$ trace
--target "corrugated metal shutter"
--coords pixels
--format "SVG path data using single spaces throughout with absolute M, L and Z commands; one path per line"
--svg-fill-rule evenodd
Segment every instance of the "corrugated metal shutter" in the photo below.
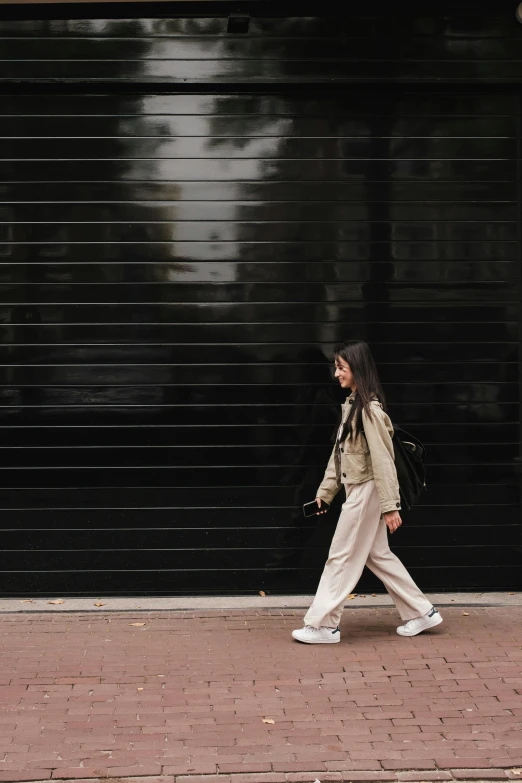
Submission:
M 2 98 L 0 372 L 1 492 L 4 556 L 2 594 L 77 594 L 314 591 L 326 556 L 334 522 L 308 525 L 300 515 L 300 503 L 312 499 L 328 455 L 340 398 L 329 372 L 333 343 L 342 338 L 367 338 L 379 363 L 393 418 L 427 443 L 430 494 L 391 543 L 423 589 L 520 587 L 518 493 L 512 463 L 518 452 L 519 188 L 519 98 L 514 94 L 465 89 L 439 94 L 420 87 L 291 89 L 301 27 L 258 19 L 253 26 L 257 54 L 273 52 L 275 29 L 280 60 L 270 60 L 277 89 L 226 88 L 226 80 L 248 81 L 249 59 L 233 59 L 245 40 L 222 37 L 226 20 L 212 20 L 203 51 L 188 23 L 177 20 L 85 21 L 79 22 L 3 23 L 4 78 L 23 81 Z M 168 54 L 186 58 L 201 51 L 187 78 L 222 82 L 220 89 L 145 88 L 143 72 L 159 82 Z M 127 85 L 63 87 L 33 86 L 41 78 L 119 80 Z M 323 49 L 329 39 L 317 21 L 316 37 Z M 364 575 L 361 590 L 376 586 L 372 576 Z

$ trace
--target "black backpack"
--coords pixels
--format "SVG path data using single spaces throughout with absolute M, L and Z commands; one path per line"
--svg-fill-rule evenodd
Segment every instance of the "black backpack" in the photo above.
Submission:
M 409 510 L 414 504 L 418 502 L 422 493 L 426 488 L 426 473 L 424 464 L 425 450 L 423 445 L 418 439 L 399 427 L 394 427 L 393 441 L 396 468 L 402 505 Z

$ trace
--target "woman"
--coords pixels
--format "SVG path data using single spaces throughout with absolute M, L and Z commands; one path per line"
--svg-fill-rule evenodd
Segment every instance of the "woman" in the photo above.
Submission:
M 321 509 L 323 500 L 330 503 L 344 484 L 346 496 L 315 598 L 304 619 L 304 628 L 291 632 L 295 640 L 307 643 L 335 643 L 341 641 L 339 624 L 346 599 L 358 583 L 365 565 L 381 579 L 392 598 L 405 624 L 396 629 L 401 636 L 413 636 L 442 622 L 442 616 L 416 585 L 399 559 L 389 550 L 387 527 L 393 534 L 402 523 L 400 515 L 400 497 L 392 442 L 393 428 L 385 409 L 385 399 L 374 362 L 367 344 L 360 341 L 347 341 L 335 348 L 335 375 L 342 388 L 352 391 L 342 408 L 342 417 L 335 444 L 322 482 L 317 493 L 318 514 L 327 513 Z

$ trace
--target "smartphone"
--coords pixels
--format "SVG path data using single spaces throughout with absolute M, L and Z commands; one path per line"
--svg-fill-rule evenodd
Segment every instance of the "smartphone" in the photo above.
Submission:
M 325 501 L 321 499 L 321 507 L 318 506 L 316 500 L 307 503 L 303 505 L 303 512 L 305 517 L 310 517 L 322 511 L 328 511 L 330 505 Z

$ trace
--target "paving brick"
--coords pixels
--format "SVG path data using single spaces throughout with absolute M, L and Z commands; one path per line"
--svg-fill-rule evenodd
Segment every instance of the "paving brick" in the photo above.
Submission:
M 298 772 L 300 773 L 286 773 L 285 778 L 288 783 L 313 783 L 317 778 L 316 773 Z M 325 783 L 328 781 L 339 781 L 343 780 L 342 776 L 340 772 L 321 772 L 321 783 Z
M 353 781 L 353 783 L 357 783 L 360 781 L 364 783 L 367 781 L 396 781 L 396 777 L 394 773 L 383 771 L 377 771 L 359 772 L 355 771 L 353 772 L 349 772 L 343 773 L 343 780 L 348 781 Z
M 212 775 L 217 773 L 217 765 L 214 763 L 205 763 L 197 764 L 192 762 L 184 764 L 173 764 L 169 762 L 162 767 L 162 774 L 178 776 L 195 774 L 202 775 Z
M 83 778 L 90 778 L 107 777 L 108 773 L 108 767 L 103 768 L 101 766 L 94 769 L 90 769 L 83 767 L 67 767 L 53 770 L 51 777 L 54 779 L 75 779 L 81 776 Z M 36 771 L 34 772 L 33 780 L 37 780 Z
M 452 770 L 457 769 L 480 769 L 489 768 L 494 769 L 498 766 L 492 763 L 488 765 L 489 760 L 484 758 L 476 759 L 458 759 L 454 757 L 435 757 L 435 760 L 438 767 L 442 769 L 448 769 Z
M 272 772 L 272 766 L 271 762 L 255 763 L 244 762 L 243 761 L 236 763 L 218 763 L 218 770 L 219 774 L 234 773 Z
M 0 769 L 0 781 L 25 781 L 46 780 L 51 777 L 51 770 L 40 769 L 38 770 L 12 770 L 12 771 Z
M 228 777 L 226 776 L 184 776 L 178 783 L 286 783 L 286 777 L 284 774 L 270 773 L 246 773 Z
M 397 771 L 397 780 L 406 783 L 420 781 L 443 781 L 452 780 L 453 776 L 450 772 L 438 771 L 422 771 L 422 773 L 410 771 Z
M 500 769 L 452 769 L 451 771 L 452 775 L 455 780 L 503 780 L 507 779 L 507 775 L 506 770 Z
M 274 762 L 272 765 L 274 772 L 294 772 L 305 771 L 305 764 L 302 762 Z M 309 769 L 312 765 L 316 771 L 321 772 L 327 771 L 326 762 L 311 760 L 313 762 L 307 765 Z
M 351 770 L 358 771 L 368 771 L 372 770 L 381 771 L 382 767 L 380 761 L 370 761 L 366 760 L 361 762 L 350 760 L 343 761 L 326 761 L 326 766 L 329 771 L 347 771 Z
M 164 775 L 159 776 L 127 777 L 120 777 L 117 783 L 175 783 L 175 778 Z M 106 782 L 106 779 L 89 779 L 89 783 L 99 783 Z M 85 779 L 79 779 L 74 781 L 77 783 L 86 783 Z
M 349 752 L 350 758 L 356 760 L 370 759 L 381 760 L 384 756 L 389 760 L 398 760 L 402 759 L 401 751 L 385 751 L 387 752 L 372 750 L 350 750 Z

